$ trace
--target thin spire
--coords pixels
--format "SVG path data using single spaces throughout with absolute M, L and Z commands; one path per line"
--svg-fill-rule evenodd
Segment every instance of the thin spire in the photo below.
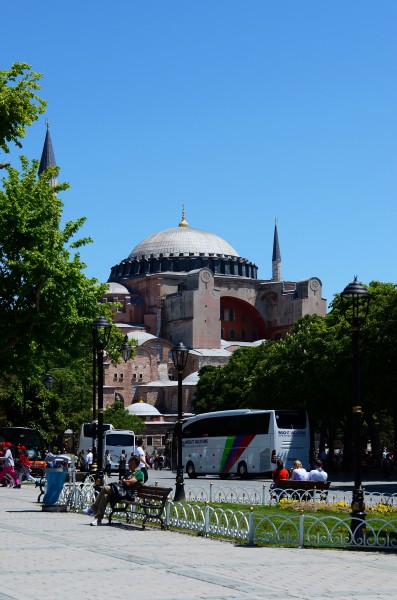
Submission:
M 278 234 L 277 225 L 277 218 L 275 219 L 274 236 L 273 244 L 272 265 L 272 281 L 281 281 L 281 254 L 280 250 Z
M 39 177 L 47 167 L 56 166 L 56 161 L 49 129 L 49 123 L 50 122 L 46 121 L 46 134 L 42 153 L 39 167 L 38 172 Z M 58 183 L 56 177 L 53 177 L 50 182 L 51 188 Z
M 187 227 L 189 226 L 186 220 L 185 219 L 185 214 L 184 203 L 182 206 L 182 219 L 180 223 L 179 222 L 179 227 Z

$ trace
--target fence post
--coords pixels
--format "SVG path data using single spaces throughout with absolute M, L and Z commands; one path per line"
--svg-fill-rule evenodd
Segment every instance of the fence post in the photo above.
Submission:
M 213 484 L 211 481 L 210 485 L 209 500 L 209 502 L 212 502 L 213 501 L 212 494 L 212 488 Z
M 301 513 L 299 517 L 299 546 L 300 548 L 304 548 L 304 513 L 302 510 Z
M 316 502 L 317 498 L 317 492 L 316 487 L 314 484 L 313 491 L 314 489 L 313 498 L 313 502 Z
M 165 508 L 165 524 L 167 529 L 169 529 L 170 517 L 170 500 L 171 499 L 167 498 Z
M 209 501 L 206 501 L 205 506 L 205 510 L 204 529 L 204 533 L 205 537 L 208 537 L 209 529 L 209 512 L 210 508 L 208 502 Z
M 266 485 L 263 485 L 262 488 L 262 505 L 265 505 L 266 503 Z
M 249 511 L 248 534 L 248 545 L 253 547 L 254 543 L 254 511 L 253 507 L 250 507 Z

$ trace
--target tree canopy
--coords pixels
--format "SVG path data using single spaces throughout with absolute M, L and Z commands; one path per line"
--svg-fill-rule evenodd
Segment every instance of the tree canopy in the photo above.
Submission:
M 75 237 L 86 220 L 82 218 L 62 224 L 63 204 L 59 195 L 70 187 L 66 183 L 52 185 L 59 172 L 58 167 L 49 167 L 38 177 L 38 160 L 29 161 L 22 155 L 19 169 L 8 164 L 1 165 L 5 170 L 0 183 L 0 340 L 0 420 L 9 424 L 37 427 L 47 440 L 69 427 L 75 428 L 88 418 L 92 410 L 92 323 L 101 313 L 111 322 L 114 305 L 110 303 L 100 304 L 107 286 L 84 274 L 85 265 L 80 258 L 79 248 L 91 242 L 90 238 Z M 44 111 L 46 104 L 36 93 L 40 88 L 38 84 L 41 75 L 31 72 L 27 63 L 15 63 L 9 71 L 0 71 L 0 148 L 7 153 L 11 142 L 21 147 L 20 139 L 25 135 L 26 129 Z M 123 337 L 117 328 L 113 327 L 111 339 L 107 352 L 113 360 L 119 360 Z M 42 382 L 45 372 L 50 372 L 56 380 L 53 390 L 47 390 Z
M 200 412 L 238 408 L 305 408 L 308 412 L 312 426 L 331 445 L 338 436 L 346 442 L 348 436 L 353 395 L 352 388 L 352 330 L 342 314 L 340 298 L 338 294 L 332 303 L 331 310 L 325 317 L 315 316 L 306 316 L 297 321 L 284 339 L 266 342 L 258 347 L 236 350 L 225 367 L 205 367 L 201 370 L 195 398 L 195 411 Z M 361 327 L 361 401 L 365 426 L 364 436 L 371 441 L 373 447 L 378 453 L 382 444 L 391 447 L 395 445 L 391 431 L 393 421 L 397 432 L 397 406 L 395 401 L 397 378 L 397 357 L 394 349 L 397 343 L 397 290 L 395 284 L 373 281 L 369 286 L 371 301 L 368 317 Z
M 6 153 L 10 152 L 8 143 L 12 142 L 21 147 L 20 139 L 25 136 L 27 126 L 30 126 L 45 110 L 47 103 L 36 94 L 40 89 L 39 81 L 42 75 L 31 71 L 31 67 L 27 63 L 21 62 L 15 62 L 9 70 L 0 70 L 0 148 Z
M 145 428 L 145 424 L 138 416 L 130 414 L 124 407 L 121 402 L 115 402 L 104 411 L 104 422 L 112 424 L 117 429 L 133 430 L 135 434 L 141 433 Z

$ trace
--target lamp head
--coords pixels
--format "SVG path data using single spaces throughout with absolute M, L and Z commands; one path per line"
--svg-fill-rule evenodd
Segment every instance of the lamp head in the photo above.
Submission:
M 182 372 L 185 369 L 189 352 L 189 350 L 181 341 L 173 347 L 171 351 L 172 360 L 175 368 L 178 372 Z
M 346 320 L 353 325 L 358 325 L 366 319 L 368 313 L 370 298 L 370 294 L 366 288 L 362 284 L 357 281 L 357 276 L 355 276 L 354 281 L 347 285 L 341 294 L 342 308 Z

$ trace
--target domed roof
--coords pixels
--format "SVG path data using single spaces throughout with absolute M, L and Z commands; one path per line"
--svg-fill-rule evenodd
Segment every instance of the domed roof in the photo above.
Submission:
M 162 414 L 152 405 L 141 401 L 129 405 L 126 409 L 130 414 L 138 416 L 158 416 Z
M 183 210 L 182 219 L 178 227 L 173 228 L 161 231 L 151 235 L 146 238 L 133 249 L 128 258 L 133 259 L 149 258 L 152 255 L 174 256 L 187 255 L 213 255 L 232 256 L 239 257 L 239 255 L 233 247 L 222 238 L 216 235 L 202 230 L 189 227 L 185 219 Z
M 129 293 L 128 289 L 124 286 L 116 282 L 108 282 L 108 292 L 106 293 L 119 294 L 129 294 Z
M 112 267 L 109 280 L 122 283 L 149 275 L 163 273 L 190 273 L 207 267 L 215 275 L 224 275 L 228 277 L 245 277 L 257 280 L 257 265 L 241 257 L 231 245 L 219 236 L 202 230 L 189 227 L 182 210 L 182 219 L 178 227 L 161 231 L 147 237 L 136 246 L 127 258 Z M 131 303 L 138 302 L 138 299 L 132 299 Z

